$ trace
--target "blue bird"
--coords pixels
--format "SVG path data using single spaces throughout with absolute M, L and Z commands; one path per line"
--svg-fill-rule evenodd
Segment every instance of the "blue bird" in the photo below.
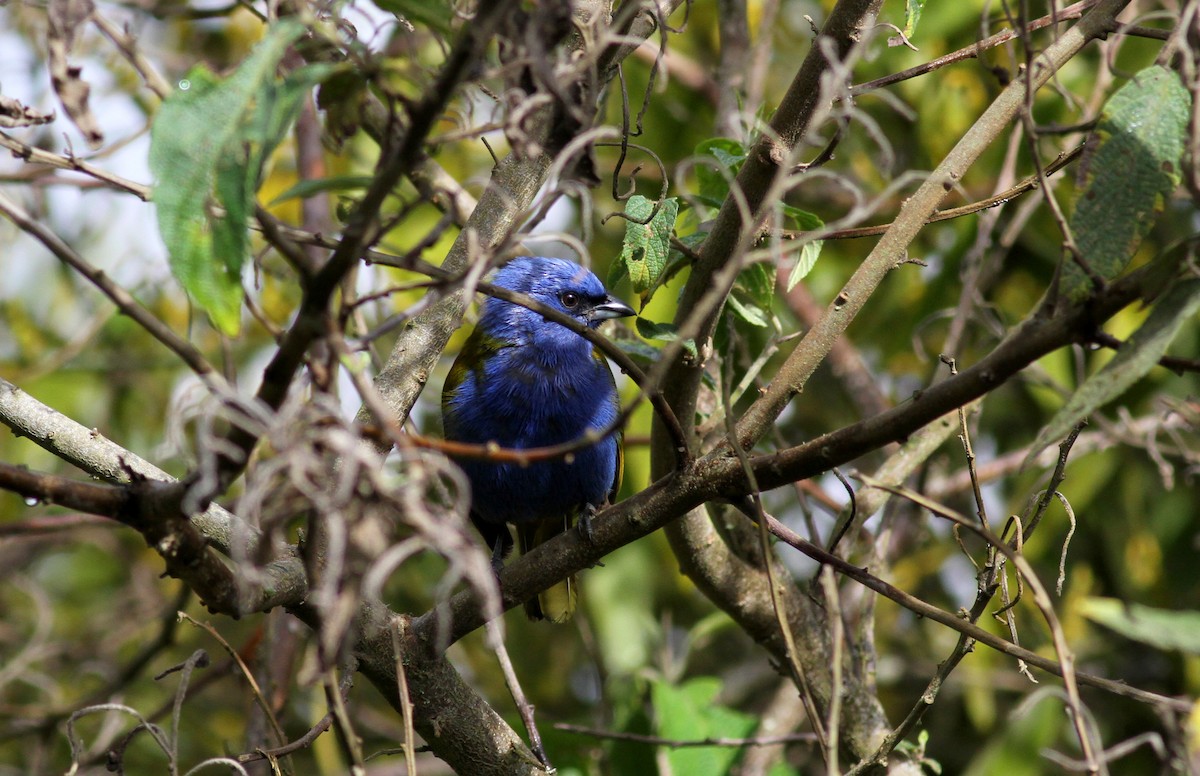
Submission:
M 530 309 L 490 296 L 482 305 L 480 320 L 451 368 L 441 396 L 444 431 L 447 440 L 522 449 L 556 445 L 608 427 L 620 412 L 614 377 L 602 353 L 578 334 Z M 473 488 L 471 519 L 492 550 L 497 565 L 514 545 L 507 524 L 515 525 L 522 554 L 569 528 L 575 520 L 586 536 L 590 528 L 588 521 L 595 509 L 615 497 L 624 466 L 619 430 L 568 457 L 523 465 L 468 459 L 458 461 Z M 605 320 L 633 315 L 634 310 L 608 293 L 598 277 L 574 262 L 556 258 L 520 257 L 496 271 L 492 282 L 497 286 L 526 294 L 594 329 Z M 524 605 L 529 618 L 565 622 L 574 611 L 578 592 L 573 577 L 545 591 Z

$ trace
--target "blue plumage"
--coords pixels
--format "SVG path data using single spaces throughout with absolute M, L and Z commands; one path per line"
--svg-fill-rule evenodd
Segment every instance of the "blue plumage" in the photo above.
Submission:
M 442 405 L 445 436 L 451 440 L 522 449 L 560 444 L 606 428 L 619 412 L 615 382 L 605 358 L 581 336 L 527 308 L 491 297 L 484 303 L 480 320 L 452 367 L 443 391 Z M 515 524 L 523 552 L 571 526 L 571 522 L 611 499 L 620 482 L 622 456 L 618 432 L 565 458 L 522 465 L 463 459 L 460 463 L 472 485 L 472 519 L 499 558 L 513 545 L 506 523 Z M 593 327 L 610 318 L 632 315 L 635 311 L 609 294 L 593 272 L 564 259 L 521 257 L 501 268 L 493 277 L 493 284 L 526 294 Z M 552 589 L 525 605 L 531 616 L 565 620 L 574 608 L 574 580 L 568 580 L 565 589 Z

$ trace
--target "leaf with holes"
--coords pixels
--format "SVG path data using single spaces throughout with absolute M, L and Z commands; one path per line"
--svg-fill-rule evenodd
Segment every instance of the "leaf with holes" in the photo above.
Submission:
M 625 213 L 629 217 L 626 222 L 626 231 L 620 261 L 629 277 L 633 291 L 638 294 L 643 307 L 665 270 L 670 249 L 670 239 L 678 212 L 678 200 L 670 197 L 658 204 L 640 195 L 634 195 L 626 203 Z

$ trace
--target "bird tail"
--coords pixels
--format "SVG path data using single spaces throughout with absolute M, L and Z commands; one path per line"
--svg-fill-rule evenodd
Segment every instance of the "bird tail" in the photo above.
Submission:
M 556 623 L 566 623 L 572 616 L 577 606 L 578 584 L 574 574 L 566 579 L 541 592 L 534 598 L 527 600 L 524 605 L 527 616 L 532 620 L 547 619 Z M 554 520 L 537 521 L 529 524 L 517 524 L 517 530 L 522 554 L 563 532 L 570 526 L 571 521 L 568 517 L 560 521 Z

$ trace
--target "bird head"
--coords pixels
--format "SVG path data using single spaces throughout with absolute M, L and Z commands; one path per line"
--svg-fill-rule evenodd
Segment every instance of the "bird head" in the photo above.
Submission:
M 565 259 L 537 257 L 518 257 L 497 271 L 492 281 L 495 285 L 528 295 L 537 301 L 574 318 L 582 324 L 595 328 L 605 320 L 634 315 L 633 309 L 609 293 L 594 273 L 574 262 Z M 533 310 L 496 298 L 490 298 L 485 301 L 480 324 L 490 334 L 511 340 L 520 340 L 548 346 L 557 345 L 578 346 L 583 340 L 569 330 L 548 320 Z

